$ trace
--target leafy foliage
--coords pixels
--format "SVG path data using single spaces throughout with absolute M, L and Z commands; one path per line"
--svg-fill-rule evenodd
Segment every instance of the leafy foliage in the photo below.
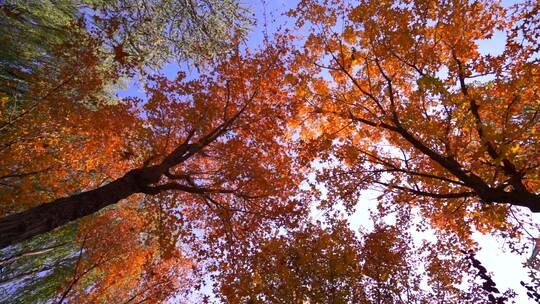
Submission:
M 198 63 L 216 58 L 216 56 L 222 55 L 234 47 L 234 41 L 243 39 L 253 22 L 248 15 L 248 11 L 236 0 L 217 1 L 213 0 L 181 0 L 167 1 L 115 0 L 111 1 L 91 0 L 88 5 L 95 11 L 92 16 L 93 26 L 98 33 L 104 33 L 107 38 L 107 44 L 114 53 L 115 60 L 123 61 L 135 56 L 136 61 L 155 67 L 174 59 L 178 60 L 191 59 Z
M 78 303 L 159 303 L 192 298 L 199 291 L 212 288 L 217 301 L 238 303 L 501 303 L 514 300 L 515 291 L 498 289 L 490 274 L 473 253 L 480 248 L 472 236 L 475 232 L 503 237 L 511 250 L 523 254 L 528 248 L 519 241 L 528 230 L 521 221 L 527 213 L 540 211 L 538 148 L 539 87 L 538 4 L 531 0 L 506 8 L 493 1 L 362 1 L 346 5 L 341 1 L 302 0 L 289 14 L 299 27 L 311 29 L 305 40 L 284 29 L 255 50 L 240 46 L 251 23 L 239 1 L 179 1 L 97 0 L 28 3 L 12 1 L 0 4 L 1 38 L 9 47 L 0 50 L 0 260 L 0 301 Z M 372 229 L 352 231 L 344 217 L 353 213 L 366 190 L 379 191 L 377 210 L 371 210 Z M 202 68 L 196 73 L 179 72 L 174 80 L 154 71 L 174 59 L 191 60 Z M 142 80 L 143 98 L 117 98 L 113 92 L 122 79 L 136 75 Z M 480 41 L 502 34 L 506 42 L 500 54 L 481 52 Z M 537 298 L 538 271 L 529 267 L 530 283 L 521 282 L 531 299 Z M 311 218 L 315 209 L 325 214 L 318 221 Z M 420 239 L 424 232 L 435 238 Z
M 432 244 L 425 242 L 419 245 L 412 244 L 410 235 L 397 227 L 382 224 L 375 227 L 373 231 L 359 236 L 349 229 L 346 221 L 333 219 L 331 227 L 323 228 L 320 223 L 307 223 L 285 235 L 279 234 L 267 238 L 249 250 L 246 257 L 226 260 L 219 268 L 221 272 L 216 275 L 224 302 L 231 303 L 427 303 L 439 302 L 450 303 L 492 303 L 489 292 L 493 290 L 490 285 L 486 288 L 474 279 L 475 273 L 469 271 L 463 255 L 452 255 L 451 251 L 440 250 L 440 244 Z M 484 269 L 482 278 L 486 277 L 492 282 Z M 463 284 L 467 284 L 467 289 L 463 290 Z
M 355 205 L 362 190 L 378 188 L 386 193 L 387 208 L 398 203 L 404 208 L 418 206 L 435 227 L 459 234 L 462 239 L 467 239 L 473 228 L 484 233 L 511 229 L 510 206 L 522 206 L 536 212 L 538 207 L 538 165 L 535 161 L 538 152 L 536 127 L 538 123 L 537 106 L 538 88 L 536 83 L 538 63 L 536 50 L 517 37 L 529 33 L 520 26 L 520 14 L 527 14 L 531 19 L 538 12 L 531 2 L 521 8 L 527 12 L 508 16 L 505 9 L 497 3 L 477 1 L 440 2 L 418 1 L 377 2 L 363 1 L 354 6 L 325 6 L 317 1 L 302 1 L 292 15 L 298 16 L 298 24 L 310 23 L 321 30 L 310 35 L 294 62 L 296 71 L 290 78 L 302 89 L 296 93 L 306 101 L 297 121 L 306 121 L 300 128 L 305 145 L 306 159 L 339 160 L 326 166 L 318 176 L 318 181 L 327 185 L 330 201 L 343 200 L 349 208 Z M 490 38 L 497 29 L 507 36 L 506 48 L 500 55 L 482 54 L 477 41 Z M 343 32 L 336 32 L 337 16 L 343 17 Z

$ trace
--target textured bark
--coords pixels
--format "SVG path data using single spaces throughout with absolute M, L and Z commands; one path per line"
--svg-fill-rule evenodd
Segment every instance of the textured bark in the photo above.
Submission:
M 0 249 L 50 231 L 70 222 L 95 213 L 102 209 L 130 196 L 137 193 L 143 193 L 151 195 L 170 190 L 177 190 L 195 194 L 212 193 L 232 193 L 234 190 L 200 188 L 195 185 L 189 186 L 174 182 L 161 185 L 155 185 L 165 176 L 175 179 L 169 172 L 170 169 L 191 158 L 228 131 L 231 126 L 245 110 L 258 94 L 256 90 L 240 109 L 233 115 L 226 119 L 219 125 L 193 143 L 189 143 L 194 135 L 194 131 L 178 146 L 158 164 L 149 166 L 146 162 L 142 168 L 134 169 L 126 173 L 123 177 L 119 178 L 108 184 L 95 189 L 55 200 L 25 211 L 0 218 Z M 147 160 L 148 164 L 152 159 L 151 158 Z
M 50 246 L 46 247 L 28 251 L 17 254 L 8 258 L 6 258 L 2 260 L 0 260 L 0 266 L 2 266 L 8 264 L 13 263 L 22 258 L 32 256 L 40 255 L 51 251 L 55 249 L 63 246 L 67 244 L 68 243 L 59 243 L 61 244 L 57 244 Z
M 67 197 L 61 198 L 56 200 L 22 212 L 10 215 L 0 219 L 0 249 L 16 243 L 29 239 L 33 237 L 50 231 L 67 223 L 81 218 L 94 213 L 102 209 L 134 194 L 143 192 L 145 184 L 146 185 L 153 180 L 146 179 L 155 167 L 131 170 L 122 177 L 108 184 L 98 188 Z

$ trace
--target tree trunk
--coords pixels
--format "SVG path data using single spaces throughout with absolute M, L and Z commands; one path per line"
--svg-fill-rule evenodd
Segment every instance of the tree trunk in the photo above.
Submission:
M 0 260 L 0 266 L 1 266 L 15 262 L 21 258 L 26 257 L 32 256 L 39 255 L 49 252 L 55 249 L 63 246 L 67 244 L 68 243 L 59 243 L 61 244 L 57 244 L 50 246 L 46 247 L 23 252 L 2 260 Z
M 243 113 L 247 106 L 256 96 L 256 91 L 239 111 L 209 132 L 194 143 L 189 143 L 194 133 L 193 131 L 181 145 L 164 158 L 160 164 L 149 166 L 145 165 L 141 168 L 131 170 L 121 177 L 108 184 L 89 191 L 56 200 L 25 211 L 0 218 L 0 249 L 11 245 L 51 231 L 70 222 L 95 213 L 104 208 L 137 193 L 155 194 L 168 190 L 179 190 L 194 193 L 217 192 L 214 190 L 187 186 L 176 183 L 171 183 L 151 188 L 152 184 L 159 182 L 162 176 L 168 174 L 169 169 L 185 161 L 202 150 L 226 132 L 235 120 Z
M 139 178 L 145 173 L 150 172 L 145 169 L 154 169 L 151 167 L 142 169 L 135 169 L 130 171 L 122 177 L 108 184 L 98 188 L 67 197 L 61 198 L 56 200 L 22 212 L 10 215 L 0 219 L 0 249 L 16 243 L 29 239 L 33 237 L 50 231 L 67 223 L 81 218 L 94 213 L 102 209 L 134 194 L 141 192 L 145 184 L 148 184 L 146 180 Z

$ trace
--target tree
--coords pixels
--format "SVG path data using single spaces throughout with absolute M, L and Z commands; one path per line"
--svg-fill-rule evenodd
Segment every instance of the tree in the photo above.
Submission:
M 75 259 L 78 252 L 78 248 L 71 246 L 71 242 L 76 234 L 76 225 L 70 225 L 47 236 L 35 238 L 31 241 L 8 249 L 1 252 L 2 258 L 0 277 L 0 303 L 7 303 L 11 302 L 22 303 L 40 303 L 54 297 L 56 291 L 59 287 L 65 276 L 69 275 L 71 266 Z
M 0 132 L 0 246 L 5 270 L 0 279 L 21 301 L 90 302 L 164 302 L 174 296 L 201 287 L 207 273 L 212 276 L 215 292 L 225 301 L 245 303 L 262 302 L 458 303 L 501 302 L 512 297 L 512 290 L 502 294 L 473 252 L 479 247 L 470 236 L 475 229 L 518 239 L 521 227 L 512 223 L 514 205 L 538 211 L 537 117 L 538 81 L 538 5 L 529 0 L 512 11 L 487 1 L 363 1 L 352 7 L 337 1 L 305 0 L 291 13 L 301 26 L 308 25 L 315 29 L 298 51 L 287 31 L 255 52 L 237 47 L 242 35 L 220 27 L 234 24 L 225 18 L 209 19 L 236 49 L 218 60 L 201 60 L 209 64 L 195 77 L 180 72 L 175 80 L 149 73 L 148 67 L 160 67 L 171 55 L 188 56 L 177 48 L 220 51 L 219 40 L 201 48 L 196 36 L 186 44 L 179 28 L 187 27 L 190 35 L 206 37 L 205 23 L 182 23 L 183 18 L 211 14 L 214 2 L 142 1 L 83 2 L 75 13 L 78 26 L 57 50 L 58 62 L 40 67 L 27 81 L 24 94 L 31 97 L 23 110 L 12 111 L 14 102 L 3 97 Z M 323 212 L 352 211 L 363 189 L 382 190 L 377 211 L 373 211 L 374 230 L 356 235 L 342 219 L 330 216 L 323 224 L 312 221 L 309 207 L 319 201 Z M 124 73 L 140 69 L 146 96 L 108 102 L 107 84 L 115 83 Z M 490 37 L 496 28 L 508 38 L 501 55 L 483 55 L 478 48 L 479 40 Z M 422 232 L 433 228 L 438 240 L 416 244 L 410 231 Z M 178 14 L 179 22 L 164 20 L 175 14 L 174 6 L 188 9 Z M 235 2 L 224 2 L 225 10 L 238 8 Z
M 111 97 L 108 91 L 109 86 L 117 83 L 122 73 L 130 69 L 106 60 L 106 56 L 100 47 L 102 41 L 98 38 L 92 37 L 78 20 L 79 16 L 76 5 L 67 1 L 61 1 L 57 6 L 48 2 L 36 3 L 4 3 L 0 5 L 0 21 L 3 25 L 5 43 L 9 46 L 0 55 L 2 66 L 0 89 L 1 106 L 0 113 L 0 136 L 2 136 L 2 149 L 9 148 L 22 128 L 18 126 L 28 114 L 43 109 L 44 104 L 49 106 L 56 98 L 95 107 L 102 103 L 115 103 L 116 99 Z
M 284 138 L 285 122 L 291 111 L 280 75 L 284 73 L 279 56 L 285 49 L 270 48 L 260 53 L 232 56 L 214 70 L 193 80 L 186 80 L 182 73 L 173 81 L 161 76 L 150 77 L 147 82 L 148 97 L 144 100 L 130 100 L 119 104 L 103 106 L 96 110 L 67 101 L 60 111 L 45 106 L 25 116 L 20 125 L 27 134 L 42 134 L 45 145 L 32 139 L 29 143 L 14 142 L 5 161 L 18 164 L 5 167 L 30 171 L 30 166 L 51 165 L 50 169 L 34 174 L 5 176 L 6 187 L 4 197 L 14 197 L 14 210 L 29 210 L 6 216 L 4 220 L 19 218 L 21 214 L 34 214 L 38 220 L 30 220 L 41 228 L 29 232 L 27 236 L 42 234 L 70 221 L 90 215 L 77 230 L 77 237 L 69 247 L 71 252 L 64 260 L 67 267 L 62 276 L 49 276 L 56 299 L 93 299 L 97 302 L 107 302 L 111 299 L 164 299 L 194 284 L 183 285 L 177 280 L 192 280 L 181 274 L 191 272 L 190 259 L 177 249 L 177 245 L 196 246 L 199 231 L 204 231 L 205 243 L 225 249 L 224 241 L 241 241 L 262 232 L 272 224 L 294 221 L 294 216 L 304 207 L 288 199 L 299 180 L 291 157 L 285 153 L 289 148 Z M 26 144 L 35 147 L 37 153 L 19 154 Z M 36 204 L 36 200 L 67 196 L 42 205 Z M 50 267 L 48 262 L 43 266 L 36 265 L 32 271 L 42 273 Z M 124 192 L 126 200 L 120 200 L 118 188 Z M 59 202 L 69 207 L 56 209 Z M 160 180 L 143 180 L 149 176 Z M 19 240 L 21 235 L 10 234 Z M 21 163 L 27 157 L 28 165 Z M 34 191 L 38 187 L 44 191 Z
M 221 259 L 220 272 L 216 274 L 216 280 L 219 284 L 219 293 L 223 298 L 224 302 L 243 303 L 306 303 L 358 303 L 364 295 L 362 286 L 359 256 L 360 244 L 352 231 L 346 226 L 346 222 L 342 222 L 327 230 L 318 225 L 307 222 L 285 234 L 272 234 L 260 240 L 250 248 L 245 250 L 245 255 L 231 255 L 225 259 Z
M 33 75 L 37 75 L 44 66 L 59 65 L 59 59 L 56 55 L 56 47 L 68 40 L 69 33 L 68 28 L 75 18 L 76 8 L 73 3 L 66 1 L 61 1 L 55 5 L 48 2 L 35 2 L 24 5 L 17 3 L 6 3 L 0 4 L 0 18 L 2 41 L 4 46 L 0 52 L 0 62 L 2 66 L 0 88 L 0 92 L 10 96 L 22 95 L 27 89 L 28 83 Z
M 213 75 L 205 76 L 198 80 L 183 82 L 181 74 L 176 81 L 170 82 L 162 77 L 156 79 L 156 88 L 150 88 L 151 96 L 145 107 L 148 127 L 148 149 L 136 153 L 150 152 L 151 156 L 142 154 L 146 161 L 122 176 L 100 187 L 58 199 L 20 213 L 9 215 L 1 220 L 2 247 L 12 244 L 49 231 L 69 222 L 94 213 L 101 209 L 137 193 L 156 195 L 169 190 L 176 190 L 195 195 L 202 195 L 209 207 L 228 214 L 239 212 L 258 214 L 279 212 L 279 208 L 265 210 L 263 206 L 275 201 L 272 197 L 287 198 L 288 190 L 297 180 L 291 172 L 290 159 L 282 151 L 287 146 L 280 141 L 280 134 L 285 126 L 279 118 L 288 115 L 286 106 L 281 100 L 287 96 L 279 89 L 280 81 L 276 79 L 281 67 L 276 63 L 279 50 L 267 50 L 267 55 L 257 54 L 251 59 L 243 59 L 238 55 L 229 59 L 230 63 L 222 64 Z M 233 202 L 221 202 L 218 196 L 236 197 Z M 265 129 L 253 128 L 254 123 L 260 126 L 267 124 Z
M 226 54 L 234 43 L 233 38 L 241 40 L 245 33 L 242 27 L 248 20 L 243 9 L 235 3 L 190 2 L 189 15 L 171 13 L 188 2 L 137 3 L 153 8 L 142 13 L 125 2 L 95 3 L 90 9 L 85 2 L 64 1 L 59 5 L 10 2 L 2 5 L 1 21 L 21 35 L 5 34 L 11 48 L 3 54 L 5 66 L 25 73 L 13 88 L 11 80 L 0 83 L 7 88 L 1 97 L 0 128 L 1 148 L 0 182 L 1 214 L 5 215 L 33 208 L 43 202 L 64 196 L 71 196 L 105 184 L 142 165 L 145 159 L 156 162 L 172 151 L 180 136 L 196 138 L 216 127 L 219 118 L 226 120 L 238 109 L 237 102 L 224 98 L 207 104 L 202 96 L 224 94 L 224 87 L 205 88 L 220 71 L 210 72 L 198 81 L 183 81 L 183 75 L 174 83 L 160 77 L 148 79 L 148 90 L 156 92 L 144 109 L 128 100 L 122 101 L 112 96 L 109 87 L 136 68 L 157 67 L 170 60 L 173 54 L 179 59 L 216 59 L 217 52 Z M 94 302 L 126 301 L 162 301 L 193 285 L 186 276 L 192 267 L 186 256 L 176 248 L 180 238 L 187 239 L 189 233 L 181 231 L 183 211 L 194 223 L 217 220 L 230 224 L 222 229 L 226 235 L 234 233 L 237 210 L 227 206 L 253 206 L 265 199 L 243 196 L 231 204 L 212 193 L 199 197 L 194 193 L 186 195 L 163 195 L 168 199 L 148 202 L 133 197 L 118 208 L 130 210 L 135 205 L 135 212 L 105 210 L 74 225 L 65 226 L 37 240 L 7 248 L 6 263 L 1 278 L 9 298 L 33 302 L 54 299 L 58 301 L 88 299 Z M 235 151 L 243 142 L 235 139 L 236 123 L 245 123 L 250 120 L 232 118 L 226 130 L 213 129 L 226 137 L 212 143 L 213 154 L 206 149 L 182 167 L 188 171 L 180 178 L 187 185 L 203 183 L 231 183 L 237 174 L 242 175 L 242 186 L 249 187 L 265 179 L 258 173 L 286 168 L 287 158 L 277 157 L 284 163 L 247 174 L 243 171 L 234 172 L 234 166 L 249 165 L 249 157 L 236 158 L 237 164 L 219 165 L 230 155 L 241 156 Z M 251 210 L 252 225 L 260 215 L 287 212 L 285 208 L 259 212 Z M 231 87 L 229 98 L 239 98 L 241 85 L 230 78 Z M 175 31 L 163 30 L 161 22 L 168 17 Z M 129 18 L 123 20 L 121 6 L 132 9 Z M 152 86 L 168 86 L 168 98 Z M 177 101 L 179 88 L 184 87 L 186 100 Z M 65 242 L 58 250 L 55 244 L 61 235 Z M 231 43 L 218 41 L 215 37 L 230 37 Z M 164 32 L 147 31 L 157 24 Z M 141 226 L 137 216 L 150 218 Z M 176 112 L 168 110 L 186 111 L 185 104 L 192 105 L 189 112 Z M 253 150 L 258 143 L 251 141 L 249 145 Z M 190 94 L 196 95 L 197 100 L 188 100 Z M 150 123 L 139 116 L 152 117 Z M 148 16 L 159 17 L 148 23 Z M 222 113 L 214 107 L 221 103 Z M 228 148 L 222 140 L 235 145 Z M 215 224 L 217 235 L 222 226 Z M 248 114 L 255 115 L 250 104 Z M 163 116 L 166 111 L 171 115 L 166 120 Z M 257 98 L 268 93 L 263 89 Z M 294 178 L 281 183 L 294 183 Z M 258 64 L 266 64 L 259 57 Z M 117 238 L 121 232 L 126 238 Z M 202 120 L 210 125 L 200 125 Z M 273 110 L 262 110 L 267 114 Z
M 145 231 L 144 225 L 151 225 L 151 221 L 144 218 L 146 214 L 137 209 L 122 208 L 115 210 L 111 210 L 85 221 L 80 230 L 80 247 L 74 257 L 76 259 L 75 266 L 62 280 L 56 295 L 55 300 L 61 303 L 66 299 L 68 303 L 75 302 L 108 303 L 112 301 L 150 301 L 162 302 L 192 286 L 188 273 L 191 269 L 191 263 L 178 247 L 164 255 L 159 245 L 155 244 L 160 239 L 148 237 L 141 241 L 141 232 Z
M 69 42 L 81 43 L 81 34 L 97 39 L 102 52 L 101 65 L 110 65 L 111 60 L 137 64 L 143 68 L 152 67 L 156 68 L 173 60 L 194 60 L 199 62 L 210 59 L 215 59 L 217 55 L 226 53 L 232 49 L 235 39 L 243 40 L 252 22 L 248 16 L 248 11 L 236 1 L 105 1 L 97 0 L 79 1 L 63 0 L 52 3 L 48 1 L 32 2 L 8 1 L 0 5 L 0 18 L 2 41 L 5 46 L 0 53 L 0 61 L 2 65 L 0 91 L 10 96 L 24 92 L 34 76 L 44 72 L 46 67 L 49 78 L 53 77 L 54 69 L 59 67 L 65 57 L 62 48 Z M 74 31 L 79 33 L 74 36 Z
M 152 67 L 157 67 L 172 60 L 193 60 L 197 63 L 215 59 L 231 50 L 235 46 L 235 42 L 244 39 L 253 22 L 248 15 L 249 11 L 236 0 L 217 1 L 213 0 L 184 0 L 165 1 L 117 0 L 113 1 L 89 0 L 87 5 L 93 9 L 92 20 L 92 28 L 98 33 L 105 33 L 107 40 L 107 45 L 117 59 L 140 61 L 143 68 Z
M 317 178 L 329 188 L 329 201 L 343 199 L 351 206 L 355 204 L 361 190 L 378 185 L 388 194 L 392 194 L 389 204 L 416 206 L 439 227 L 452 229 L 464 235 L 472 224 L 481 231 L 509 229 L 510 206 L 521 206 L 537 213 L 540 209 L 537 154 L 538 96 L 538 47 L 534 37 L 538 32 L 538 4 L 532 1 L 516 5 L 514 11 L 492 1 L 360 1 L 357 5 L 347 6 L 332 2 L 331 6 L 322 1 L 302 1 L 290 15 L 296 16 L 298 25 L 309 25 L 320 30 L 310 35 L 296 58 L 296 65 L 289 79 L 298 86 L 297 95 L 306 100 L 298 120 L 303 122 L 306 159 L 339 160 L 338 165 L 329 164 Z M 500 55 L 483 54 L 478 42 L 492 37 L 497 29 L 506 36 L 506 46 Z M 338 17 L 344 26 L 338 28 Z
M 488 294 L 482 287 L 482 282 L 474 279 L 476 274 L 470 270 L 462 254 L 455 256 L 452 250 L 441 250 L 441 244 L 422 243 L 416 246 L 402 225 L 392 226 L 378 223 L 371 232 L 356 234 L 348 226 L 346 221 L 335 218 L 324 224 L 330 224 L 324 229 L 320 223 L 307 222 L 283 234 L 268 236 L 247 250 L 246 256 L 242 255 L 231 256 L 221 260 L 220 271 L 215 276 L 219 288 L 219 292 L 224 302 L 243 303 L 444 303 L 494 303 L 488 298 Z M 452 247 L 457 244 L 450 244 L 446 247 Z
M 0 52 L 0 136 L 15 126 L 22 117 L 35 110 L 42 101 L 60 96 L 95 108 L 104 103 L 108 104 L 119 102 L 112 93 L 122 80 L 136 72 L 145 73 L 148 68 L 156 69 L 175 60 L 192 60 L 200 64 L 232 51 L 234 42 L 244 39 L 250 21 L 244 8 L 234 1 L 217 2 L 211 1 L 82 1 L 62 0 L 57 3 L 47 1 L 26 3 L 18 1 L 10 1 L 0 4 L 0 23 L 2 27 L 2 41 L 7 47 Z M 224 39 L 231 42 L 220 42 Z

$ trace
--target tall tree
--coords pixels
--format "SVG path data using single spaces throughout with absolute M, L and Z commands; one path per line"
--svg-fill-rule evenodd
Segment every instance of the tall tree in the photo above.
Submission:
M 462 252 L 454 255 L 453 250 L 441 250 L 442 243 L 436 244 L 421 243 L 417 246 L 401 223 L 395 226 L 378 223 L 371 232 L 358 235 L 349 228 L 346 220 L 333 218 L 324 229 L 320 223 L 304 223 L 300 226 L 285 233 L 269 236 L 259 241 L 243 255 L 230 256 L 221 260 L 220 272 L 215 275 L 223 302 L 244 303 L 446 303 L 493 303 L 488 296 L 488 292 L 482 288 L 483 281 L 474 279 L 476 272 L 470 270 Z M 451 248 L 457 244 L 448 244 Z
M 218 54 L 223 46 L 237 46 L 244 28 L 223 15 L 211 17 L 218 1 L 104 1 L 78 2 L 72 18 L 77 25 L 60 44 L 50 37 L 55 60 L 40 65 L 38 59 L 19 64 L 39 63 L 18 92 L 0 96 L 0 240 L 2 273 L 0 284 L 19 294 L 17 300 L 71 302 L 164 302 L 185 289 L 202 287 L 202 271 L 212 272 L 216 291 L 224 301 L 236 302 L 358 302 L 363 303 L 502 302 L 513 293 L 501 294 L 471 250 L 478 248 L 471 236 L 474 229 L 519 238 L 519 228 L 511 222 L 514 205 L 538 212 L 538 103 L 538 5 L 531 0 L 509 10 L 489 1 L 363 1 L 348 7 L 340 1 L 304 0 L 291 13 L 301 26 L 316 28 L 299 51 L 291 52 L 293 36 L 286 33 L 260 51 L 228 51 L 224 59 L 213 61 L 191 51 Z M 375 229 L 358 237 L 341 220 L 333 219 L 323 224 L 309 222 L 307 205 L 322 199 L 321 208 L 352 211 L 362 190 L 372 188 L 383 190 L 378 211 L 372 213 Z M 193 78 L 181 73 L 173 81 L 159 75 L 148 76 L 148 67 L 159 67 L 172 56 L 215 63 Z M 112 100 L 105 87 L 139 67 L 145 79 L 145 99 Z M 498 55 L 486 55 L 479 51 L 479 41 L 491 37 L 497 29 L 506 37 L 506 48 Z M 12 3 L 1 6 L 5 17 L 32 16 L 25 30 L 45 21 L 39 10 L 27 11 Z M 435 228 L 436 241 L 415 245 L 409 230 L 424 230 Z M 223 2 L 222 8 L 235 14 L 242 11 L 236 2 Z M 24 91 L 29 101 L 18 109 L 13 99 Z M 312 190 L 300 186 L 301 180 L 312 181 L 316 177 Z M 397 219 L 394 225 L 382 224 L 389 216 Z M 212 37 L 206 25 L 216 26 Z M 222 34 L 226 43 L 214 39 Z M 316 161 L 312 172 L 305 170 Z M 29 289 L 42 283 L 43 288 Z
M 306 156 L 340 160 L 339 165 L 329 164 L 317 179 L 328 186 L 330 200 L 343 199 L 351 206 L 355 204 L 360 191 L 377 185 L 386 193 L 392 195 L 391 204 L 417 206 L 439 227 L 465 231 L 472 225 L 482 231 L 509 228 L 510 206 L 521 206 L 536 212 L 540 211 L 538 148 L 538 55 L 538 44 L 533 37 L 537 34 L 538 4 L 532 1 L 516 5 L 514 11 L 491 1 L 419 1 L 363 1 L 351 6 L 323 1 L 302 1 L 291 14 L 298 17 L 298 25 L 308 25 L 321 30 L 310 35 L 296 58 L 296 69 L 289 78 L 298 88 L 296 93 L 306 101 L 297 121 L 303 121 Z M 496 30 L 506 37 L 506 45 L 501 54 L 486 54 L 480 47 L 480 41 L 491 38 Z
M 103 2 L 99 1 L 22 2 L 10 1 L 0 4 L 0 20 L 7 48 L 1 54 L 3 77 L 1 81 L 0 128 L 0 208 L 2 215 L 18 212 L 55 198 L 72 195 L 105 184 L 139 165 L 154 152 L 166 143 L 173 144 L 171 125 L 152 133 L 150 125 L 140 120 L 138 115 L 155 115 L 156 108 L 138 111 L 130 101 L 119 101 L 109 88 L 136 69 L 157 68 L 170 60 L 191 59 L 199 63 L 230 51 L 235 39 L 242 40 L 250 23 L 245 9 L 234 2 L 214 3 L 210 1 Z M 182 223 L 178 216 L 178 203 L 169 203 L 166 210 L 154 202 L 147 207 L 139 206 L 136 213 L 105 211 L 76 225 L 70 225 L 33 241 L 8 248 L 2 268 L 2 289 L 7 288 L 10 300 L 34 302 L 49 300 L 56 297 L 56 301 L 90 299 L 95 302 L 108 302 L 112 299 L 131 301 L 162 301 L 182 289 L 186 260 L 176 248 Z M 99 227 L 127 231 L 125 238 L 120 239 L 109 233 L 99 234 Z M 152 219 L 144 229 L 134 224 L 143 213 Z M 203 128 L 195 125 L 192 136 L 198 136 Z M 141 205 L 141 200 L 129 200 L 130 204 Z M 191 175 L 197 183 L 205 180 L 195 175 Z M 224 110 L 224 117 L 230 114 L 232 107 Z M 154 104 L 161 112 L 167 106 Z M 94 231 L 90 239 L 84 231 Z M 118 281 L 118 285 L 113 287 L 110 281 Z M 163 27 L 165 19 L 170 27 Z M 184 195 L 185 200 L 194 199 Z
M 46 1 L 34 2 L 8 1 L 0 4 L 0 18 L 2 41 L 5 46 L 0 53 L 0 136 L 16 125 L 22 117 L 35 110 L 41 101 L 54 98 L 53 94 L 95 107 L 103 103 L 107 104 L 118 102 L 111 94 L 124 77 L 133 76 L 133 72 L 145 72 L 150 68 L 158 69 L 164 64 L 180 60 L 190 60 L 200 64 L 214 59 L 231 51 L 236 43 L 244 38 L 251 23 L 247 10 L 235 1 L 79 1 L 63 0 L 55 2 Z
M 157 0 L 153 1 L 131 0 L 116 0 L 112 1 L 94 0 L 88 0 L 86 5 L 92 8 L 91 28 L 98 34 L 106 34 L 106 44 L 114 54 L 115 59 L 128 60 L 135 60 L 142 63 L 143 68 L 157 67 L 172 60 L 184 60 L 189 59 L 197 63 L 214 59 L 230 51 L 235 45 L 237 41 L 243 40 L 253 23 L 249 15 L 249 11 L 238 0 L 227 0 L 223 1 L 213 0 Z
M 290 190 L 297 180 L 292 173 L 291 159 L 285 154 L 286 145 L 281 139 L 285 125 L 282 119 L 288 115 L 288 108 L 284 101 L 286 94 L 281 88 L 281 81 L 277 78 L 283 68 L 278 64 L 280 49 L 268 49 L 265 54 L 256 54 L 247 59 L 239 55 L 229 58 L 229 62 L 219 66 L 216 72 L 193 81 L 184 81 L 182 75 L 175 81 L 171 82 L 162 77 L 156 78 L 156 87 L 149 88 L 151 95 L 144 108 L 148 141 L 133 148 L 144 148 L 138 151 L 145 160 L 135 163 L 136 168 L 100 187 L 58 199 L 23 212 L 6 216 L 1 221 L 2 247 L 12 244 L 49 231 L 69 222 L 94 213 L 129 196 L 139 193 L 154 195 L 167 191 L 175 190 L 205 197 L 208 206 L 230 215 L 238 211 L 254 214 L 279 213 L 280 207 L 269 210 L 262 206 L 277 201 L 271 197 L 286 199 Z M 220 200 L 220 196 L 235 198 L 232 202 Z M 254 128 L 255 123 L 259 126 L 268 125 L 264 128 Z

